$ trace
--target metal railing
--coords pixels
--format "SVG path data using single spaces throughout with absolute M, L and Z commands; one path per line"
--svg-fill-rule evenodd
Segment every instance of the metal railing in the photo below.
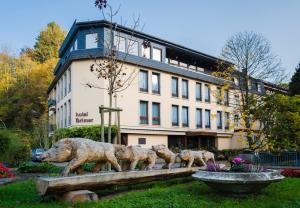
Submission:
M 289 167 L 287 166 L 294 167 L 300 167 L 300 152 L 292 151 L 288 151 L 290 152 L 283 152 L 276 154 L 268 152 L 259 152 L 255 157 L 258 163 L 259 163 L 266 166 L 280 166 Z

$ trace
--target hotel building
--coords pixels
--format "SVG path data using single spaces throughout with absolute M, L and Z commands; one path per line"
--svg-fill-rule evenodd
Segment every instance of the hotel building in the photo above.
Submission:
M 121 127 L 121 139 L 123 144 L 150 147 L 154 144 L 164 144 L 175 147 L 196 148 L 205 148 L 214 147 L 218 149 L 232 149 L 245 147 L 245 143 L 239 134 L 234 130 L 239 127 L 239 115 L 234 115 L 234 106 L 239 104 L 239 97 L 234 93 L 235 85 L 239 84 L 237 79 L 227 81 L 212 75 L 219 61 L 217 58 L 156 37 L 140 32 L 118 25 L 114 39 L 118 39 L 118 56 L 121 60 L 130 44 L 131 48 L 126 58 L 123 70 L 128 74 L 134 71 L 136 75 L 130 86 L 125 90 L 117 94 L 113 101 L 113 106 L 122 109 L 120 121 Z M 49 101 L 49 130 L 51 134 L 56 128 L 64 128 L 87 125 L 100 125 L 99 105 L 109 106 L 109 97 L 106 90 L 87 87 L 86 83 L 95 83 L 102 87 L 106 84 L 104 79 L 99 79 L 89 70 L 96 56 L 98 60 L 105 59 L 105 42 L 110 39 L 109 21 L 89 21 L 87 22 L 75 22 L 70 30 L 59 51 L 60 60 L 54 70 L 55 78 L 48 89 Z M 270 91 L 276 91 L 285 92 L 285 90 L 273 84 L 256 79 L 251 79 L 249 86 L 252 92 L 262 95 Z M 224 99 L 220 100 L 217 95 L 225 82 L 230 82 L 231 88 L 221 93 Z M 144 48 L 141 44 L 146 40 L 150 42 L 150 47 Z M 113 123 L 117 121 L 113 112 Z M 106 125 L 108 120 L 107 113 L 105 119 Z

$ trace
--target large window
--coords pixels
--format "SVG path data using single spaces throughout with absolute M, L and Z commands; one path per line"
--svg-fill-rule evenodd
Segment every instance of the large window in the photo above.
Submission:
M 152 103 L 152 125 L 160 125 L 160 104 L 158 103 Z
M 134 55 L 138 56 L 138 46 L 139 46 L 137 41 L 129 40 L 128 41 L 128 53 Z
M 68 77 L 68 72 L 65 72 L 64 77 L 64 94 L 66 97 L 68 90 L 68 79 L 67 75 Z
M 114 39 L 114 44 L 117 50 L 122 52 L 126 52 L 126 39 L 123 37 L 119 36 L 115 36 Z
M 205 102 L 210 102 L 210 86 L 207 84 L 205 84 Z
M 140 101 L 140 124 L 148 124 L 148 102 L 146 101 Z
M 151 57 L 151 51 L 150 53 L 151 49 L 150 47 L 144 48 L 146 47 L 142 47 L 142 53 L 143 57 L 150 59 Z
M 93 33 L 91 34 L 87 34 L 86 37 L 86 49 L 95 48 L 97 48 L 98 44 L 97 45 L 98 41 L 98 35 L 97 33 Z
M 238 94 L 236 94 L 235 97 L 235 105 L 238 106 L 240 105 L 240 99 Z
M 177 97 L 178 97 L 178 78 L 174 77 L 172 77 L 172 96 Z
M 160 75 L 157 73 L 152 73 L 152 93 L 160 94 Z
M 225 112 L 225 129 L 228 130 L 230 125 L 230 116 L 229 112 Z
M 224 92 L 224 105 L 229 106 L 229 92 L 230 91 L 226 90 Z
M 153 47 L 153 60 L 155 60 L 161 62 L 162 60 L 162 50 L 158 48 Z
M 178 106 L 176 105 L 172 105 L 172 126 L 179 126 L 179 121 Z
M 139 87 L 140 91 L 147 92 L 148 92 L 148 72 L 143 70 L 140 70 L 139 77 Z
M 184 107 L 186 106 L 182 107 L 182 126 L 184 127 L 188 127 L 189 125 L 189 120 L 188 107 Z
M 198 108 L 196 110 L 196 128 L 202 128 L 202 109 Z
M 216 96 L 217 104 L 221 104 L 221 97 L 222 95 L 221 88 L 217 87 L 217 91 Z
M 210 128 L 211 126 L 211 111 L 209 110 L 205 110 L 205 128 Z
M 72 113 L 71 108 L 71 100 L 68 100 L 68 126 L 71 126 L 71 111 Z
M 217 127 L 218 129 L 222 129 L 222 112 L 221 111 L 217 111 Z
M 188 99 L 188 80 L 182 80 L 182 98 L 184 98 Z
M 196 99 L 197 101 L 201 101 L 202 99 L 202 84 L 200 83 L 196 83 Z
M 64 103 L 64 127 L 67 127 L 68 113 L 67 105 L 68 104 Z
M 71 92 L 71 70 L 69 67 L 68 72 L 68 79 L 69 77 L 68 86 L 68 92 Z

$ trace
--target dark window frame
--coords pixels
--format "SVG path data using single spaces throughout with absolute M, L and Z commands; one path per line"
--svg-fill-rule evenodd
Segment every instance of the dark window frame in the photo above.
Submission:
M 205 109 L 205 117 L 204 115 L 205 119 L 205 128 L 210 129 L 211 127 L 211 110 Z M 206 125 L 206 112 L 209 112 L 209 125 Z
M 171 91 L 172 97 L 179 97 L 179 79 L 176 77 L 172 77 L 171 80 Z M 173 80 L 176 80 L 176 94 L 173 93 Z
M 152 93 L 155 94 L 160 94 L 161 92 L 160 93 L 161 89 L 160 78 L 160 73 L 152 72 L 151 77 L 151 81 Z M 158 91 L 154 90 L 153 91 L 153 87 L 152 76 L 155 75 L 158 77 Z
M 172 105 L 171 112 L 172 112 L 171 123 L 172 121 L 172 126 L 179 126 L 179 106 L 177 105 Z M 173 108 L 174 106 L 177 110 L 177 119 L 176 123 L 174 122 L 173 121 Z
M 217 111 L 217 129 L 223 129 L 223 116 L 222 113 L 223 115 L 222 111 Z M 218 122 L 218 121 L 220 121 L 220 126 Z
M 147 86 L 146 84 L 147 87 L 145 88 L 147 89 L 141 88 L 140 83 L 141 79 L 140 81 L 139 79 L 139 91 L 142 92 L 148 92 L 149 90 L 149 75 L 148 71 L 144 70 L 141 69 L 139 72 L 140 73 L 146 73 L 147 74 L 146 79 Z M 140 75 L 139 78 L 140 79 Z
M 139 115 L 140 124 L 143 125 L 148 125 L 149 123 L 149 110 L 148 101 L 140 100 L 140 107 L 141 109 L 141 105 L 142 103 L 146 104 L 146 114 L 148 115 L 144 116 Z
M 197 117 L 196 118 L 196 128 L 203 128 L 203 112 L 202 108 L 196 108 L 196 117 L 197 115 L 197 112 L 200 111 L 200 124 L 198 124 L 197 119 Z
M 146 145 L 146 138 L 138 138 L 138 144 L 141 145 Z
M 161 116 L 160 115 L 161 111 L 160 113 L 161 110 L 160 107 L 160 103 L 156 102 L 152 102 L 152 125 L 160 125 Z M 158 117 L 154 117 L 153 114 L 153 106 L 156 105 L 158 106 Z M 158 123 L 155 123 L 156 122 Z
M 211 90 L 209 85 L 207 84 L 205 84 L 205 102 L 210 103 L 211 101 Z M 206 88 L 208 91 L 208 98 L 206 98 Z
M 196 101 L 202 101 L 202 83 L 196 82 Z M 199 86 L 200 97 L 198 97 L 197 90 Z
M 230 126 L 230 113 L 229 112 L 225 112 L 225 130 L 228 130 Z
M 189 98 L 189 84 L 188 80 L 184 79 L 182 79 L 182 85 L 181 90 L 182 88 L 182 93 L 181 91 L 182 98 L 187 99 Z M 183 89 L 183 85 L 185 85 L 183 83 L 187 83 L 186 84 L 186 95 L 182 94 L 184 93 Z
M 188 106 L 182 106 L 182 120 L 181 118 L 182 122 L 182 127 L 189 127 L 189 110 Z M 187 118 L 187 123 L 184 123 L 183 114 L 183 109 L 186 109 L 187 115 L 186 114 Z

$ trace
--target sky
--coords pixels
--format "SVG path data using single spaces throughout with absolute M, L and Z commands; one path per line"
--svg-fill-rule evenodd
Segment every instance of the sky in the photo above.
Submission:
M 233 35 L 239 32 L 246 31 L 253 31 L 262 35 L 270 41 L 272 47 L 272 51 L 281 59 L 282 65 L 290 76 L 294 73 L 295 68 L 300 61 L 300 0 L 225 0 L 107 0 L 116 10 L 120 5 L 120 11 L 116 21 L 121 20 L 129 25 L 132 23 L 132 17 L 140 15 L 142 25 L 144 25 L 143 32 L 159 37 L 214 56 L 218 57 L 226 41 Z M 29 0 L 23 1 L 1 0 L 0 11 L 0 48 L 9 48 L 13 53 L 17 54 L 21 48 L 28 47 L 33 47 L 35 40 L 39 33 L 49 22 L 54 21 L 58 23 L 62 28 L 68 31 L 72 25 L 75 19 L 81 21 L 101 19 L 102 15 L 94 6 L 94 0 Z

